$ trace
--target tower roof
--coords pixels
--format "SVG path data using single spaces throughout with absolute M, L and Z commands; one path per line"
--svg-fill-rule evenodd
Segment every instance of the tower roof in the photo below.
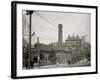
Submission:
M 77 36 L 74 36 L 74 32 L 72 36 L 68 35 L 67 40 L 79 40 L 80 39 L 78 33 Z

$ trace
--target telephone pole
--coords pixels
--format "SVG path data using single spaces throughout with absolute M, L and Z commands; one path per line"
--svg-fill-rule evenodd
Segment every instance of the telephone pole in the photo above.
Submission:
M 31 67 L 31 24 L 32 18 L 31 20 L 32 16 L 32 15 L 34 11 L 28 10 L 25 11 L 27 12 L 26 15 L 29 15 L 29 59 L 28 64 L 29 70 Z
M 37 52 L 38 50 L 38 66 L 40 69 L 40 48 L 39 41 L 39 37 L 37 37 L 38 48 Z

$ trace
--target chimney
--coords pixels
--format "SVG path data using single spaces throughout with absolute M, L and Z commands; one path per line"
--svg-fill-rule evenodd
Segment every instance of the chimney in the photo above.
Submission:
M 62 24 L 58 24 L 58 46 L 62 46 L 62 40 L 63 36 L 62 35 L 62 31 L 63 25 Z

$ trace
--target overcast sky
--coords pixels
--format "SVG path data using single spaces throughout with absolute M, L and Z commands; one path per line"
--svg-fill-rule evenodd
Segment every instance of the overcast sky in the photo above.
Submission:
M 75 37 L 78 34 L 80 37 L 86 35 L 87 35 L 86 39 L 89 43 L 90 41 L 90 29 L 91 31 L 90 25 L 91 27 L 90 22 L 90 14 L 76 13 L 69 13 L 65 12 L 67 13 L 59 12 L 51 12 L 39 11 L 35 11 L 32 15 L 32 32 L 35 32 L 35 34 L 36 35 L 32 36 L 32 44 L 36 43 L 37 39 L 36 41 L 37 36 L 39 36 L 40 42 L 41 43 L 48 44 L 52 42 L 57 42 L 58 40 L 58 24 L 62 24 L 63 26 L 63 42 L 65 42 L 66 38 L 67 40 L 68 35 L 72 36 L 74 32 Z M 29 27 L 29 16 L 26 16 L 25 13 L 26 13 L 23 9 L 23 20 L 22 18 L 23 22 L 22 24 L 23 26 L 23 32 L 24 36 L 23 36 L 28 42 L 29 38 L 28 40 L 29 35 L 28 37 L 29 32 L 27 32 L 27 31 Z

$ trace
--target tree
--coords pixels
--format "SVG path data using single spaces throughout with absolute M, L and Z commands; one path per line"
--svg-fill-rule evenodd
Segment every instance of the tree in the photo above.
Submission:
M 89 61 L 90 60 L 91 52 L 91 47 L 89 43 L 86 43 L 83 48 L 84 48 L 84 52 L 83 50 L 84 53 L 82 54 L 85 54 L 85 59 L 86 57 Z

